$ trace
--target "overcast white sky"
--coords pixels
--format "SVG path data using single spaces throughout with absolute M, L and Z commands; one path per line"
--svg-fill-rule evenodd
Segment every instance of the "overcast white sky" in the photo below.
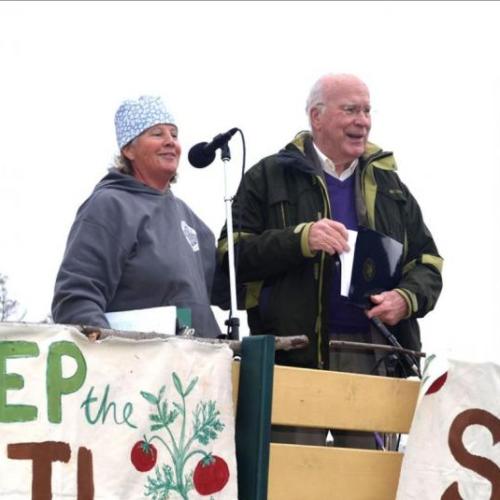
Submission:
M 247 146 L 247 167 L 284 146 L 297 131 L 308 127 L 303 105 L 311 84 L 326 72 L 353 72 L 370 85 L 374 112 L 371 140 L 396 154 L 400 174 L 418 200 L 445 262 L 444 289 L 436 310 L 421 322 L 425 350 L 464 360 L 500 362 L 499 296 L 500 229 L 499 220 L 500 119 L 499 2 L 137 2 L 0 2 L 0 211 L 2 215 L 0 243 L 0 272 L 9 276 L 9 291 L 28 312 L 24 320 L 39 321 L 49 312 L 55 277 L 75 211 L 107 169 L 116 151 L 113 117 L 118 104 L 125 98 L 146 94 L 161 94 L 178 120 L 184 152 L 176 191 L 218 234 L 224 221 L 223 168 L 220 159 L 204 170 L 193 169 L 186 160 L 190 146 L 235 126 L 244 130 Z M 236 189 L 241 168 L 241 140 L 236 135 L 231 142 L 232 191 Z

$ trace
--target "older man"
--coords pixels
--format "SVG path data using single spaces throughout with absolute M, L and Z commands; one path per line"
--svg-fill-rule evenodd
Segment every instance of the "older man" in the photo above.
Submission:
M 239 248 L 238 281 L 245 284 L 246 296 L 245 302 L 251 334 L 293 335 L 306 333 L 310 340 L 309 349 L 277 353 L 277 362 L 282 364 L 363 373 L 386 373 L 372 351 L 339 350 L 330 353 L 328 346 L 331 339 L 376 343 L 387 343 L 368 319 L 375 316 L 385 323 L 403 346 L 417 350 L 421 347 L 417 318 L 426 315 L 435 305 L 442 287 L 441 273 L 442 261 L 416 201 L 397 175 L 394 155 L 367 141 L 371 126 L 370 94 L 367 87 L 356 75 L 324 75 L 312 87 L 306 106 L 312 132 L 301 132 L 281 151 L 262 160 L 247 172 L 233 203 L 233 219 L 236 242 Z M 404 274 L 397 288 L 372 296 L 373 307 L 365 311 L 346 302 L 340 295 L 340 268 L 338 255 L 348 249 L 347 229 L 357 230 L 360 226 L 374 229 L 403 243 Z M 219 256 L 224 259 L 227 243 L 224 229 L 219 242 Z M 349 441 L 349 445 L 370 447 L 370 444 Z

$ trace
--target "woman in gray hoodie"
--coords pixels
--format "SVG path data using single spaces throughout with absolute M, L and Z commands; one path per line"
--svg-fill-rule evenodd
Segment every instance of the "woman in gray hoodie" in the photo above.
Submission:
M 210 230 L 183 201 L 175 197 L 170 188 L 178 167 L 181 150 L 176 122 L 159 97 L 142 96 L 135 100 L 124 101 L 117 110 L 115 117 L 116 136 L 120 153 L 116 166 L 99 182 L 90 196 L 79 208 L 68 238 L 66 250 L 56 280 L 52 309 L 54 321 L 60 323 L 81 324 L 105 328 L 110 326 L 104 313 L 172 305 L 189 310 L 196 336 L 215 337 L 221 333 L 212 312 L 209 300 L 215 265 L 215 238 Z

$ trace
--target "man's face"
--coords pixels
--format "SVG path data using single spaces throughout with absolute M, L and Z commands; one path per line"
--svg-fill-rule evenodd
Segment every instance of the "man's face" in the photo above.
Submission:
M 310 112 L 315 141 L 318 145 L 323 146 L 328 157 L 337 165 L 349 164 L 364 153 L 365 147 L 371 126 L 370 105 L 369 91 L 364 83 L 356 79 L 352 79 L 336 83 L 334 89 L 326 92 L 324 104 Z

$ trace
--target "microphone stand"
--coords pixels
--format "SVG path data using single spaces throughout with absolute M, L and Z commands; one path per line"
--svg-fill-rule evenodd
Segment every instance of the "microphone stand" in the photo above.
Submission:
M 416 376 L 420 379 L 422 378 L 420 371 L 415 361 L 415 358 L 410 355 L 401 345 L 395 337 L 378 317 L 372 317 L 370 320 L 380 333 L 387 339 L 389 343 L 398 348 L 401 349 L 399 352 L 404 358 Z
M 239 318 L 235 315 L 237 310 L 236 285 L 234 255 L 234 242 L 232 216 L 232 206 L 231 208 L 232 199 L 229 193 L 228 179 L 229 175 L 228 163 L 231 158 L 230 152 L 228 144 L 229 138 L 221 145 L 221 158 L 224 164 L 224 195 L 226 218 L 226 222 L 228 246 L 228 261 L 230 289 L 230 318 L 224 322 L 229 328 L 228 340 L 239 340 Z
M 392 345 L 400 350 L 399 355 L 403 356 L 413 372 L 419 379 L 423 379 L 421 373 L 417 365 L 415 357 L 406 352 L 396 338 L 378 317 L 374 316 L 369 320 L 388 341 Z M 388 439 L 389 446 L 386 446 L 382 437 L 377 431 L 374 435 L 376 441 L 383 451 L 387 449 L 392 449 L 391 443 L 395 437 L 394 435 L 386 435 L 386 439 Z M 399 437 L 397 440 L 396 449 L 399 447 Z M 396 354 L 391 355 L 396 357 Z

